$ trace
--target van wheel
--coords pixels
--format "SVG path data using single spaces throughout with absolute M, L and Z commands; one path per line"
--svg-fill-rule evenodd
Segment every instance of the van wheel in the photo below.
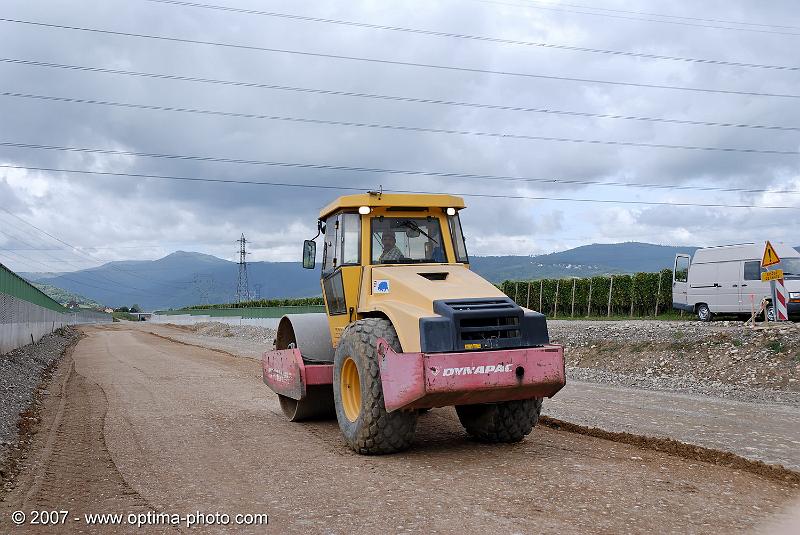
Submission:
M 770 304 L 770 305 L 767 306 L 765 314 L 768 322 L 775 322 L 776 320 L 776 315 L 774 306 Z
M 706 304 L 699 304 L 696 310 L 699 321 L 708 322 L 712 320 L 713 315 L 710 310 Z

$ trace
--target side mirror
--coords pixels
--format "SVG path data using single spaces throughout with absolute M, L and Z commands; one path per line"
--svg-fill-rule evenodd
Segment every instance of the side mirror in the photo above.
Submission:
M 305 240 L 303 248 L 303 259 L 302 264 L 304 269 L 315 269 L 316 249 L 316 245 L 315 241 L 311 240 Z

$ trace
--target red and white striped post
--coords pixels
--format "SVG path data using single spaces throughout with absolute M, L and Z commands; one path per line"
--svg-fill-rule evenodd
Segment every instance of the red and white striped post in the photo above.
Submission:
M 787 321 L 788 317 L 787 302 L 788 298 L 783 276 L 783 272 L 780 268 L 780 264 L 781 260 L 771 243 L 767 240 L 765 247 L 763 258 L 761 264 L 763 269 L 769 270 L 762 274 L 762 281 L 770 280 L 771 289 L 772 305 L 774 312 L 774 317 L 775 321 Z
M 787 305 L 788 299 L 788 295 L 785 284 L 784 279 L 782 278 L 775 281 L 775 317 L 777 321 L 788 321 L 788 310 Z

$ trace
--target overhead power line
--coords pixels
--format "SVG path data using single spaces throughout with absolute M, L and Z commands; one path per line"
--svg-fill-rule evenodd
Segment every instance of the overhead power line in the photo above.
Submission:
M 190 79 L 181 78 L 181 80 L 209 83 L 221 83 L 227 85 L 241 85 L 263 89 L 359 98 L 404 102 L 419 104 L 438 105 L 496 110 L 513 112 L 549 114 L 578 117 L 663 123 L 692 126 L 725 127 L 783 131 L 800 131 L 800 127 L 707 121 L 639 116 L 619 114 L 604 114 L 580 111 L 491 104 L 390 95 L 277 85 L 273 84 L 260 84 L 249 82 L 238 82 L 226 80 Z M 264 116 L 256 114 L 192 108 L 172 107 L 133 103 L 124 103 L 104 100 L 86 99 L 6 91 L 0 92 L 0 96 L 62 102 L 102 105 L 131 108 L 184 112 L 245 118 L 261 118 Z
M 96 272 L 92 272 L 88 279 L 101 284 L 110 284 L 138 291 L 145 291 L 144 289 L 124 284 L 109 278 L 101 273 Z M 78 271 L 90 269 L 77 262 L 58 257 L 45 251 L 46 256 L 54 260 L 47 263 L 67 264 L 76 267 Z M 27 245 L 32 248 L 34 245 L 18 235 L 12 234 L 4 230 L 0 230 L 0 234 L 4 235 L 9 238 Z M 7 231 L 9 226 L 22 235 L 27 236 L 24 230 L 17 226 L 4 222 Z M 6 251 L 12 251 L 12 249 L 6 248 L 1 248 Z M 71 252 L 62 248 L 61 252 Z M 110 291 L 114 291 L 107 288 L 105 288 Z
M 561 6 L 589 9 L 601 11 L 621 13 L 668 18 L 706 22 L 710 22 L 748 26 L 769 27 L 800 30 L 800 26 L 793 26 L 747 22 L 743 21 L 736 21 L 712 18 L 705 18 L 689 16 L 685 16 L 628 10 L 581 5 L 577 4 L 544 2 L 536 0 L 522 0 L 527 3 L 532 4 L 542 4 L 556 7 Z
M 497 37 L 456 33 L 432 30 L 327 18 L 307 16 L 295 14 L 266 11 L 176 0 L 144 0 L 149 2 L 187 7 L 198 8 L 308 22 L 330 24 L 377 30 L 400 32 L 427 36 L 484 42 L 580 52 L 647 59 L 672 61 L 736 67 L 796 71 L 800 70 L 800 67 L 761 64 L 702 58 L 694 58 L 605 49 L 501 38 Z
M 800 30 L 799 26 L 791 26 L 728 20 L 712 18 L 706 18 L 647 12 L 590 6 L 577 4 L 544 2 L 536 0 L 520 0 L 530 4 L 538 4 L 548 6 L 559 7 L 563 6 L 575 8 L 588 9 L 616 13 L 620 13 L 667 18 L 671 18 L 685 20 L 731 24 L 747 26 L 768 27 L 788 29 L 796 29 Z
M 18 216 L 9 210 L 0 206 L 0 210 L 50 238 L 66 246 L 75 253 L 97 263 L 97 259 L 83 252 L 77 247 L 49 233 L 43 229 Z M 168 283 L 157 281 L 142 277 L 135 273 L 131 272 L 121 271 L 122 272 L 150 283 L 182 289 L 184 287 L 178 283 Z M 110 268 L 119 271 L 118 267 L 113 265 L 109 265 Z M 120 283 L 114 282 L 117 284 L 138 290 L 142 289 L 136 288 L 125 286 Z
M 166 242 L 162 244 L 145 244 L 133 246 L 96 247 L 92 246 L 82 246 L 81 249 L 86 250 L 110 250 L 114 251 L 121 250 L 151 248 L 167 248 L 172 244 L 187 245 L 187 243 L 188 242 Z M 52 247 L 48 248 L 31 248 L 29 249 L 21 248 L 5 249 L 12 251 L 64 251 L 64 247 Z M 194 242 L 189 244 L 191 246 L 204 245 L 212 245 L 207 242 Z M 173 270 L 176 268 L 153 268 L 153 270 Z
M 587 83 L 615 85 L 633 87 L 713 93 L 756 96 L 800 98 L 800 95 L 788 95 L 759 92 L 687 87 L 662 84 L 653 84 L 549 75 L 485 69 L 394 60 L 285 49 L 174 37 L 99 29 L 4 18 L 0 18 L 0 22 L 16 23 L 44 27 L 154 40 L 213 46 L 264 52 L 288 54 L 322 58 L 421 68 L 530 78 Z M 4 58 L 5 62 L 46 66 L 58 66 L 54 64 L 48 65 L 44 62 L 27 61 Z
M 77 99 L 58 99 L 63 102 L 82 103 L 183 113 L 196 113 L 208 115 L 222 115 L 247 118 L 305 124 L 309 124 L 409 132 L 496 138 L 511 140 L 521 140 L 631 147 L 736 153 L 780 155 L 799 155 L 800 151 L 794 150 L 762 149 L 734 147 L 720 147 L 640 142 L 613 140 L 562 137 L 468 130 L 461 130 L 392 124 L 334 120 L 304 117 L 258 114 L 246 114 L 187 108 L 171 107 L 103 101 L 93 101 Z
M 537 200 L 607 204 L 662 206 L 728 208 L 784 210 L 797 210 L 798 206 L 773 205 L 765 206 L 745 204 L 710 203 L 696 203 L 669 201 L 642 201 L 615 199 L 598 199 L 544 196 L 447 192 L 394 189 L 383 188 L 383 193 L 432 194 L 446 194 L 466 197 L 500 199 Z M 162 175 L 139 173 L 110 172 L 16 165 L 0 165 L 0 168 L 6 168 L 105 176 L 152 179 L 158 180 L 247 185 L 252 185 L 346 191 L 356 191 L 363 192 L 364 188 L 352 186 L 317 184 L 303 184 L 299 183 L 259 180 L 239 180 L 168 175 Z
M 735 188 L 715 186 L 700 186 L 627 182 L 552 178 L 540 178 L 517 176 L 451 172 L 351 166 L 328 164 L 274 161 L 191 155 L 170 154 L 95 148 L 72 147 L 0 141 L 0 147 L 4 147 L 110 155 L 143 157 L 165 159 L 266 166 L 306 169 L 342 171 L 381 174 L 471 179 L 568 185 L 609 186 L 654 189 L 727 192 L 731 193 L 756 193 L 799 194 L 800 190 L 778 190 L 747 188 Z
M 29 261 L 37 262 L 41 265 L 51 264 L 64 265 L 64 264 L 74 266 L 77 272 L 81 272 L 81 275 L 89 281 L 98 284 L 111 284 L 115 288 L 92 286 L 92 287 L 109 291 L 118 291 L 119 288 L 141 292 L 146 292 L 151 290 L 141 288 L 125 283 L 113 279 L 91 267 L 85 267 L 81 264 L 77 262 L 55 256 L 49 252 L 55 249 L 35 248 L 30 242 L 18 235 L 11 234 L 0 229 L 0 233 L 15 241 L 20 242 L 31 247 L 25 251 L 31 252 L 36 251 L 44 252 L 51 260 L 45 262 L 35 260 L 26 256 Z M 31 237 L 24 232 L 20 227 L 4 222 L 4 225 L 12 227 L 19 233 L 27 237 Z M 1 250 L 23 256 L 17 253 L 21 249 L 15 249 L 2 246 Z M 68 253 L 72 252 L 63 248 L 54 250 L 62 252 Z M 67 279 L 79 283 L 81 282 L 74 279 Z M 166 283 L 157 283 L 170 286 L 172 286 Z M 126 270 L 119 270 L 123 272 L 129 272 Z M 182 288 L 182 286 L 176 286 L 176 288 Z M 75 253 L 71 253 L 76 257 Z M 74 274 L 76 272 L 68 272 Z M 53 268 L 46 268 L 49 270 Z
M 548 5 L 553 6 L 563 6 L 596 10 L 601 11 L 621 13 L 668 18 L 706 22 L 710 22 L 748 26 L 766 27 L 770 27 L 788 29 L 796 29 L 800 30 L 800 26 L 794 26 L 748 22 L 711 18 L 706 18 L 647 12 L 590 6 L 576 4 L 544 2 L 536 0 L 522 0 L 527 3 Z
M 548 7 L 540 5 L 514 3 L 496 0 L 472 0 L 480 3 L 513 6 L 528 9 L 533 9 L 557 12 L 565 12 L 625 20 L 640 21 L 714 29 L 740 31 L 770 34 L 798 36 L 800 33 L 756 28 L 744 28 L 732 26 L 726 26 L 697 22 L 691 22 L 689 18 L 686 20 L 666 20 L 632 16 L 620 14 L 608 13 L 601 13 L 576 9 L 557 7 Z M 738 22 L 729 21 L 724 24 L 743 24 Z M 583 6 L 584 9 L 598 9 L 593 7 Z M 637 13 L 635 12 L 628 12 L 617 10 L 621 13 Z M 666 17 L 663 15 L 657 15 L 653 14 L 652 16 Z M 775 25 L 763 25 L 765 26 L 782 27 Z M 792 26 L 787 26 L 783 28 L 796 28 Z M 570 6 L 570 4 L 560 4 L 558 5 Z M 711 19 L 696 19 L 699 20 L 713 20 Z M 574 4 L 570 7 L 577 7 Z
M 65 279 L 88 288 L 91 288 L 131 295 L 137 294 L 122 291 L 118 288 L 126 288 L 136 290 L 141 290 L 137 288 L 131 288 L 109 279 L 105 280 L 100 280 L 94 276 L 88 276 L 84 273 L 84 277 L 91 281 L 99 284 L 103 284 L 110 282 L 118 287 L 112 288 L 104 286 L 99 286 L 64 275 L 58 275 Z M 27 263 L 34 263 L 38 265 L 44 266 L 46 271 L 50 271 L 53 269 L 47 264 L 69 264 L 76 265 L 75 263 L 62 259 L 56 259 L 51 261 L 45 262 L 20 253 L 8 248 L 0 247 L 0 251 L 2 251 L 7 258 L 9 254 L 13 254 Z M 4 231 L 0 231 L 0 233 L 17 241 L 30 245 L 30 243 L 19 237 L 9 234 Z M 51 255 L 47 255 L 52 258 L 56 258 Z
M 116 293 L 122 295 L 126 295 L 130 296 L 139 295 L 131 292 L 121 291 L 116 288 L 112 289 L 95 285 L 72 278 L 66 275 L 59 275 L 59 277 L 74 283 L 85 288 L 92 288 Z M 10 253 L 21 259 L 21 261 L 27 264 L 35 264 L 45 266 L 45 270 L 50 270 L 45 263 L 40 261 L 18 253 Z M 4 249 L 0 248 L 0 255 L 4 256 L 7 258 L 12 259 L 8 251 Z M 38 281 L 32 281 L 35 282 L 40 282 Z

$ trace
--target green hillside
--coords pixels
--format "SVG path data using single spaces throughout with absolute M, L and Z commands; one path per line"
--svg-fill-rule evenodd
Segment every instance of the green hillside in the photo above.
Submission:
M 87 297 L 86 297 L 55 286 L 38 282 L 30 282 L 36 287 L 53 299 L 62 304 L 67 304 L 72 301 L 74 301 L 83 307 L 87 307 L 101 309 L 105 306 Z

